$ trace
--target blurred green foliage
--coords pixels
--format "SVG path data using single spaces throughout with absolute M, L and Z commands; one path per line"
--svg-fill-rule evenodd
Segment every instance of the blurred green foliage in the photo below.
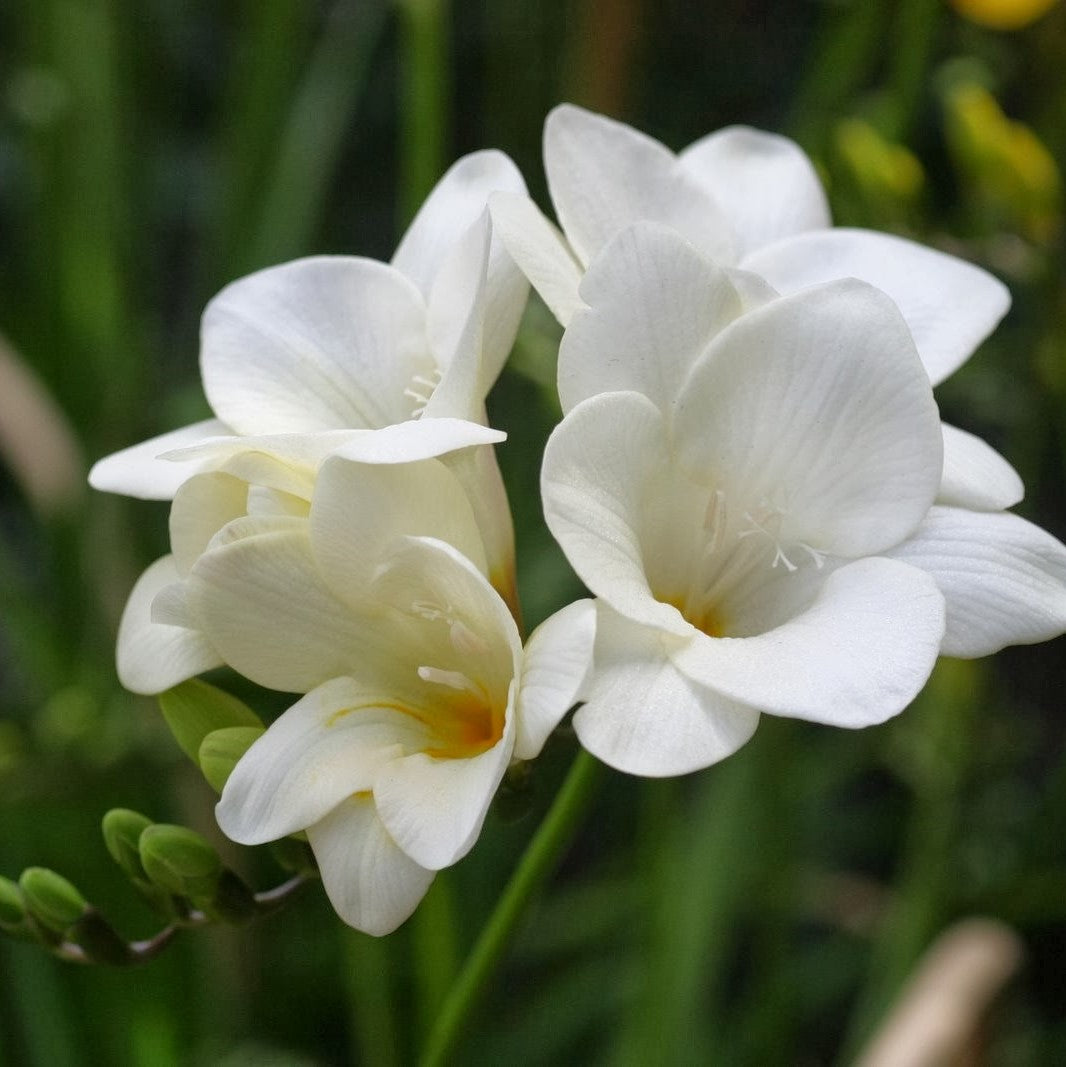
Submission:
M 716 127 L 741 121 L 797 136 L 823 170 L 838 222 L 890 229 L 983 263 L 1011 285 L 1015 308 L 993 338 L 938 394 L 946 419 L 987 437 L 1017 465 L 1029 490 L 1021 511 L 1062 537 L 1066 532 L 1066 267 L 1062 246 L 1061 166 L 1066 162 L 1066 6 L 1009 35 L 966 22 L 939 0 L 724 0 L 709 11 L 677 0 L 555 0 L 448 5 L 442 0 L 238 0 L 180 5 L 164 0 L 16 0 L 0 8 L 0 367 L 0 545 L 0 872 L 56 867 L 128 938 L 151 937 L 159 925 L 100 843 L 98 823 L 108 808 L 127 807 L 195 828 L 257 889 L 284 878 L 268 850 L 240 851 L 221 838 L 212 820 L 213 791 L 176 745 L 154 705 L 119 690 L 112 665 L 117 617 L 136 574 L 165 544 L 165 507 L 87 493 L 83 479 L 89 459 L 207 413 L 197 380 L 197 317 L 207 297 L 238 274 L 311 251 L 388 256 L 407 217 L 448 162 L 465 151 L 492 145 L 511 153 L 544 204 L 539 128 L 549 107 L 565 98 L 625 119 L 678 148 Z M 1061 705 L 1066 673 L 1061 641 L 976 664 L 943 663 L 926 693 L 897 721 L 859 735 L 769 719 L 734 759 L 681 781 L 641 781 L 610 774 L 551 888 L 533 908 L 461 1051 L 460 1063 L 846 1063 L 876 1028 L 930 941 L 960 915 L 998 916 L 1023 936 L 1028 960 L 982 1035 L 977 1055 L 994 1064 L 1066 1063 L 1066 750 Z M 0 1061 L 19 1065 L 392 1064 L 410 1062 L 571 758 L 575 743 L 564 727 L 525 783 L 512 782 L 471 856 L 442 876 L 408 926 L 382 942 L 342 929 L 316 888 L 261 924 L 187 933 L 142 969 L 83 969 L 49 958 L 35 945 L 0 939 Z M 542 523 L 537 490 L 539 451 L 559 412 L 551 395 L 554 323 L 534 302 L 513 360 L 490 400 L 493 421 L 511 434 L 500 455 L 517 519 L 521 592 L 530 625 L 580 591 Z M 2 916 L 17 918 L 18 886 L 0 881 Z M 240 692 L 268 719 L 278 700 Z

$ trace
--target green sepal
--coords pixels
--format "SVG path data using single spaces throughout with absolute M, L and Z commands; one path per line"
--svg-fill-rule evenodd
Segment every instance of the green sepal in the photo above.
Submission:
M 211 900 L 216 892 L 223 869 L 222 861 L 217 852 L 205 838 L 186 827 L 164 824 L 153 824 L 144 830 L 140 838 L 140 856 L 146 872 L 151 881 L 169 893 L 179 897 L 186 897 L 197 903 Z
M 26 908 L 22 893 L 17 883 L 0 876 L 0 926 L 7 927 L 18 927 L 26 920 Z
M 207 780 L 220 794 L 236 764 L 254 742 L 265 732 L 265 727 L 260 726 L 234 726 L 214 730 L 203 738 L 197 756 L 200 767 Z
M 50 869 L 32 866 L 22 873 L 19 882 L 27 910 L 42 928 L 57 934 L 62 934 L 85 914 L 89 907 L 83 896 L 69 881 Z
M 533 785 L 531 766 L 527 760 L 512 764 L 506 773 L 493 802 L 493 809 L 497 817 L 506 823 L 516 822 L 527 816 L 535 806 L 536 795 Z
M 210 901 L 203 903 L 204 910 L 212 917 L 231 924 L 240 924 L 248 921 L 258 914 L 259 909 L 252 891 L 243 880 L 230 869 L 224 869 L 219 879 L 214 895 Z
M 152 825 L 152 821 L 139 813 L 128 809 L 117 808 L 107 812 L 103 818 L 101 828 L 106 848 L 113 859 L 126 875 L 135 880 L 147 881 L 148 877 L 141 860 L 139 849 L 139 839 L 144 830 Z
M 304 875 L 318 875 L 318 868 L 314 855 L 306 839 L 300 839 L 293 837 L 287 837 L 271 843 L 270 848 L 271 852 L 279 866 L 290 873 Z
M 232 727 L 262 727 L 262 722 L 250 708 L 236 697 L 199 679 L 193 679 L 182 683 L 159 695 L 159 704 L 164 717 L 176 741 L 190 759 L 197 761 L 200 748 L 206 736 L 216 730 Z
M 66 938 L 83 949 L 89 962 L 116 965 L 122 965 L 132 962 L 134 957 L 130 947 L 96 909 L 90 907 L 73 925 L 67 932 Z

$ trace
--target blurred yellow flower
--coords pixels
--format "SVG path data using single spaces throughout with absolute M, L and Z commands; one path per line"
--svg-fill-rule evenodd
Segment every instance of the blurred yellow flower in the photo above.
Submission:
M 1055 4 L 1057 0 L 951 0 L 952 6 L 963 16 L 980 25 L 999 30 L 1012 30 L 1021 28 L 1040 18 Z

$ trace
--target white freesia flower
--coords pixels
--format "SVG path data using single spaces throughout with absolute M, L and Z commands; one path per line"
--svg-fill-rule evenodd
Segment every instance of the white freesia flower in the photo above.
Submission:
M 677 155 L 652 138 L 622 123 L 564 104 L 550 112 L 544 130 L 544 157 L 549 189 L 563 233 L 556 229 L 525 195 L 500 193 L 490 200 L 496 231 L 564 327 L 595 297 L 580 284 L 585 271 L 605 245 L 626 226 L 643 219 L 668 225 L 730 274 L 747 309 L 779 293 L 785 295 L 828 281 L 851 277 L 866 281 L 887 293 L 899 305 L 933 385 L 939 383 L 961 365 L 994 328 L 1010 306 L 1009 292 L 995 277 L 962 260 L 891 235 L 832 226 L 826 199 L 814 168 L 799 146 L 786 138 L 745 127 L 728 127 L 703 138 Z M 1022 498 L 1022 483 L 1011 466 L 982 440 L 944 424 L 944 481 L 940 498 L 944 503 L 990 511 L 1012 506 Z M 567 379 L 582 367 L 560 358 L 560 389 L 565 401 L 576 403 Z M 649 269 L 644 281 L 665 291 L 676 279 L 654 277 Z
M 479 535 L 467 546 L 509 604 L 513 599 L 513 575 L 509 570 L 501 573 L 485 541 L 477 516 L 485 503 L 469 495 L 460 474 L 469 468 L 463 452 L 484 449 L 503 439 L 505 434 L 477 424 L 443 418 L 402 423 L 381 429 L 214 439 L 190 448 L 210 468 L 187 479 L 178 487 L 170 513 L 171 554 L 153 563 L 136 583 L 125 608 L 118 635 L 117 665 L 120 682 L 133 692 L 155 694 L 225 662 L 186 605 L 185 584 L 197 560 L 220 532 L 242 518 L 247 525 L 280 518 L 308 520 L 319 469 L 329 455 L 369 464 L 385 466 L 434 458 L 431 492 L 376 503 L 399 521 L 402 515 L 411 530 L 450 539 L 457 513 L 476 528 Z
M 176 568 L 186 550 L 196 556 L 181 588 L 182 613 L 221 659 L 260 685 L 305 695 L 275 721 L 235 767 L 218 807 L 219 825 L 233 839 L 250 845 L 306 830 L 328 894 L 341 918 L 368 933 L 386 934 L 411 914 L 438 869 L 454 863 L 473 845 L 500 780 L 512 760 L 533 758 L 576 697 L 589 661 L 595 615 L 588 601 L 573 604 L 541 625 L 523 649 L 510 609 L 485 578 L 486 554 L 472 510 L 447 467 L 436 459 L 397 465 L 363 465 L 333 457 L 320 471 L 308 513 L 277 495 L 271 505 L 229 521 L 202 546 L 207 529 L 183 529 L 175 540 Z M 242 493 L 233 475 L 209 473 L 192 478 L 183 489 L 217 499 L 220 517 L 226 492 Z
M 524 183 L 513 163 L 499 151 L 481 151 L 460 159 L 435 187 L 402 240 L 390 264 L 349 256 L 319 256 L 265 269 L 228 285 L 207 305 L 202 322 L 200 362 L 205 392 L 216 417 L 163 435 L 103 459 L 90 471 L 90 484 L 99 489 L 153 499 L 169 499 L 189 476 L 209 467 L 214 450 L 189 446 L 229 443 L 253 448 L 261 435 L 321 434 L 347 430 L 381 428 L 414 419 L 443 418 L 484 421 L 484 400 L 512 346 L 529 286 L 491 230 L 485 202 L 492 191 L 523 192 Z M 480 518 L 500 570 L 513 568 L 513 532 L 503 487 L 491 449 L 465 452 L 462 478 L 487 501 Z
M 939 652 L 977 656 L 1009 642 L 1039 640 L 1066 630 L 1066 547 L 1018 517 L 933 506 L 941 483 L 942 437 L 931 388 L 905 321 L 887 295 L 854 279 L 813 286 L 742 312 L 745 281 L 716 266 L 670 229 L 645 223 L 618 235 L 593 263 L 581 288 L 588 306 L 575 314 L 563 340 L 563 354 L 574 368 L 568 413 L 549 441 L 542 474 L 546 519 L 578 574 L 599 599 L 595 663 L 574 727 L 586 748 L 620 769 L 648 775 L 680 774 L 720 760 L 748 740 L 762 712 L 854 727 L 877 723 L 899 712 L 921 688 Z

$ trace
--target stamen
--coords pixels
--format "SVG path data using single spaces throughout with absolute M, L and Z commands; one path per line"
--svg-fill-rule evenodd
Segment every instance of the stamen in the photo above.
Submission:
M 451 622 L 449 634 L 452 645 L 456 652 L 461 655 L 468 656 L 487 653 L 490 648 L 489 644 L 479 635 L 459 619 L 453 618 Z
M 428 666 L 420 666 L 417 670 L 418 675 L 423 681 L 444 686 L 451 689 L 462 692 L 469 692 L 476 695 L 480 695 L 482 689 L 466 675 L 457 671 L 451 671 Z

